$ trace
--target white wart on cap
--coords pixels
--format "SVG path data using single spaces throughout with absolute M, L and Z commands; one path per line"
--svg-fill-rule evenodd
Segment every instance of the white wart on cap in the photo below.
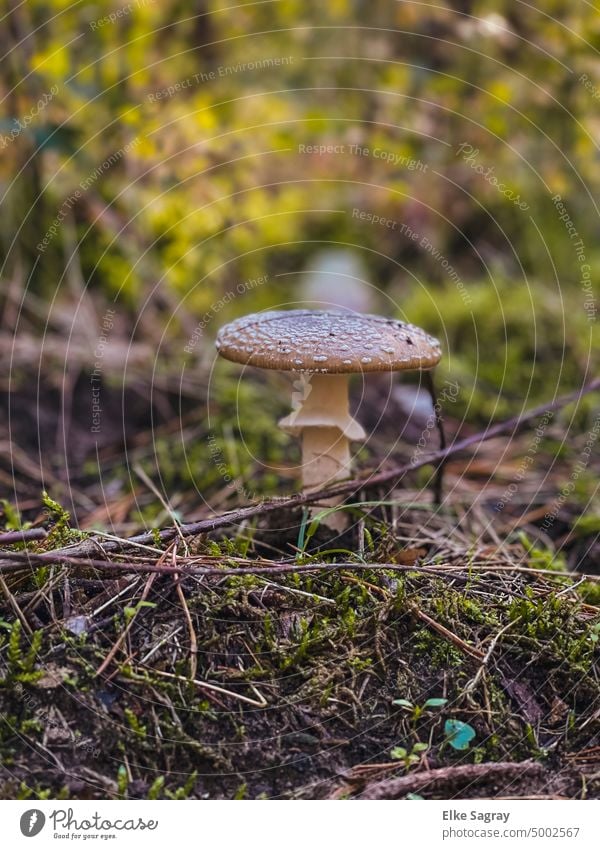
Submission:
M 233 361 L 262 368 L 286 371 L 328 374 L 344 374 L 395 370 L 432 368 L 439 362 L 441 351 L 439 342 L 420 328 L 398 320 L 372 315 L 314 310 L 267 311 L 246 316 L 223 327 L 218 334 L 216 345 L 220 355 Z

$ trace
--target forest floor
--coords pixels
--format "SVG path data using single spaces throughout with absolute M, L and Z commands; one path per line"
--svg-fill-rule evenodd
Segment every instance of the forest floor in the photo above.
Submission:
M 21 481 L 21 515 L 4 501 L 4 534 L 25 532 L 24 538 L 0 536 L 0 798 L 429 798 L 522 797 L 600 798 L 600 571 L 597 517 L 574 499 L 557 500 L 573 469 L 573 456 L 560 454 L 562 426 L 558 415 L 536 445 L 535 462 L 528 462 L 535 430 L 492 440 L 447 461 L 444 504 L 433 507 L 427 472 L 412 473 L 384 488 L 365 488 L 345 511 L 351 526 L 337 539 L 302 507 L 272 510 L 202 533 L 173 532 L 168 540 L 155 533 L 142 544 L 125 541 L 145 525 L 131 516 L 135 493 L 123 490 L 96 500 L 90 483 L 88 511 L 81 507 L 75 520 L 49 496 L 41 500 L 39 482 L 23 455 L 13 451 Z M 178 501 L 177 517 L 203 519 L 219 511 L 194 508 L 194 492 Z M 84 539 L 93 539 L 93 556 L 67 558 L 64 546 L 80 547 Z M 592 451 L 583 478 L 598 480 L 600 457 Z M 247 477 L 224 488 L 235 497 L 253 481 Z M 571 446 L 575 457 L 586 445 L 585 431 Z M 22 563 L 24 552 L 47 557 Z

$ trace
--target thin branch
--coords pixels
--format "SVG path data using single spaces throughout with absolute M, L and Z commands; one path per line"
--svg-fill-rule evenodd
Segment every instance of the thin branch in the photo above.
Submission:
M 190 561 L 179 561 L 179 565 L 173 566 L 135 562 L 102 560 L 78 557 L 68 557 L 57 551 L 35 554 L 15 552 L 10 555 L 16 562 L 0 565 L 0 578 L 4 573 L 23 571 L 25 567 L 57 562 L 77 567 L 82 570 L 93 568 L 110 572 L 128 572 L 140 574 L 154 573 L 188 577 L 214 577 L 221 578 L 245 575 L 269 575 L 297 574 L 311 572 L 332 572 L 341 570 L 356 571 L 382 571 L 411 572 L 467 582 L 469 578 L 469 573 L 480 572 L 490 573 L 509 572 L 524 574 L 537 579 L 541 577 L 578 579 L 583 578 L 592 582 L 600 582 L 600 575 L 525 567 L 520 565 L 472 564 L 461 566 L 447 564 L 425 565 L 420 566 L 394 563 L 336 562 L 329 563 L 317 562 L 305 564 L 270 561 L 243 561 L 246 565 L 230 568 L 189 565 Z
M 30 528 L 30 529 L 11 531 L 3 533 L 0 533 L 0 545 L 9 545 L 27 542 L 28 541 L 45 539 L 47 535 L 47 531 L 42 528 Z
M 260 701 L 256 700 L 235 692 L 207 682 L 195 679 L 187 678 L 183 676 L 152 668 L 151 673 L 157 675 L 182 682 L 183 683 L 192 684 L 206 690 L 222 694 L 251 705 L 262 708 L 267 706 L 267 702 L 259 692 Z

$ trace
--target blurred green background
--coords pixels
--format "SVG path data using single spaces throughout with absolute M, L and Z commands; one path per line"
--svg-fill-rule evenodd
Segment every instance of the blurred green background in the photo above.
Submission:
M 77 411 L 77 381 L 90 376 L 107 309 L 115 310 L 102 359 L 102 384 L 132 386 L 141 394 L 197 396 L 207 386 L 216 329 L 231 317 L 263 308 L 298 305 L 315 299 L 304 272 L 332 249 L 365 271 L 356 289 L 362 307 L 412 320 L 440 337 L 446 354 L 440 373 L 461 383 L 457 412 L 476 424 L 580 385 L 597 368 L 597 307 L 600 92 L 600 15 L 589 3 L 548 0 L 536 6 L 506 1 L 438 3 L 333 0 L 330 4 L 284 0 L 239 4 L 159 1 L 81 3 L 31 1 L 11 4 L 0 35 L 3 60 L 0 122 L 1 264 L 3 354 L 11 353 L 10 390 L 28 387 L 33 371 L 59 394 L 62 406 Z M 159 396 L 153 400 L 165 422 L 178 405 Z

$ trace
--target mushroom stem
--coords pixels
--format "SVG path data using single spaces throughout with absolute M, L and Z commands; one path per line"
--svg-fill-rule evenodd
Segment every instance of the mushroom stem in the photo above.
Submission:
M 294 403 L 297 407 L 291 415 L 280 421 L 280 425 L 285 431 L 302 438 L 302 484 L 305 491 L 317 490 L 349 476 L 351 468 L 350 441 L 365 439 L 364 429 L 350 416 L 348 402 L 348 374 L 312 374 L 301 378 L 295 382 Z M 342 530 L 347 524 L 347 517 L 340 513 L 326 518 L 325 523 L 334 530 Z M 323 503 L 327 506 L 335 506 L 343 499 L 330 499 Z
M 302 479 L 303 489 L 308 491 L 321 489 L 333 483 L 348 478 L 350 471 L 351 458 L 348 438 L 341 433 L 338 428 L 328 427 L 308 427 L 303 430 L 302 437 Z

